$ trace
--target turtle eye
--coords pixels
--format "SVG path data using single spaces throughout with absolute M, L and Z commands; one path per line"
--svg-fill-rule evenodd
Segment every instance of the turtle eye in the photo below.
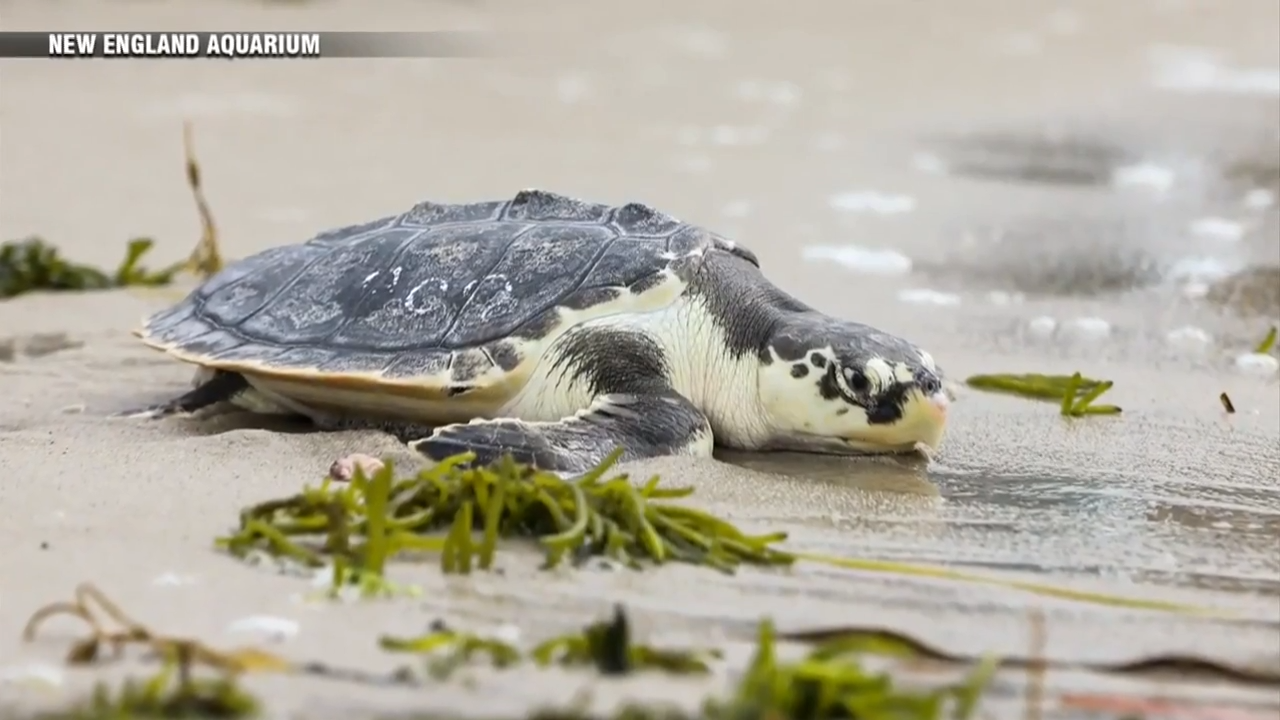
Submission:
M 843 372 L 849 386 L 855 391 L 861 393 L 866 392 L 869 388 L 869 381 L 865 374 L 860 371 L 853 368 L 844 368 Z

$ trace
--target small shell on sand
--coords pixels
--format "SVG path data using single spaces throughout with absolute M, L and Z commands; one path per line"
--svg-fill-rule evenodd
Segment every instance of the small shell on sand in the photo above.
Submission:
M 370 477 L 383 469 L 384 464 L 380 459 L 361 453 L 354 453 L 345 456 L 333 462 L 329 469 L 329 477 L 333 480 L 341 482 L 347 482 L 354 478 L 358 467 L 366 477 Z

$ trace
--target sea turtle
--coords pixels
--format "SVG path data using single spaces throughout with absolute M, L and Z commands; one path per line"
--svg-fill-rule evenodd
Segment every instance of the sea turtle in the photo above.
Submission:
M 905 452 L 941 441 L 948 403 L 934 358 L 908 341 L 861 324 L 824 315 L 775 287 L 761 273 L 756 255 L 740 245 L 639 203 L 612 207 L 530 189 L 507 200 L 461 204 L 420 203 L 404 213 L 320 234 L 305 243 L 272 248 L 235 263 L 202 284 L 176 306 L 151 316 L 135 334 L 146 344 L 199 367 L 194 389 L 171 401 L 132 412 L 151 417 L 191 412 L 226 400 L 254 411 L 300 414 L 324 429 L 378 428 L 391 433 L 433 460 L 472 450 L 480 463 L 508 454 L 552 472 L 581 472 L 621 446 L 624 460 L 667 455 L 711 455 L 713 443 L 732 448 L 850 454 Z

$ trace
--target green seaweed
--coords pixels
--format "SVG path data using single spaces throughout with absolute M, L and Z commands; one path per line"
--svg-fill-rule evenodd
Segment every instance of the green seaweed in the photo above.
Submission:
M 486 655 L 493 667 L 506 668 L 528 660 L 539 666 L 592 667 L 602 675 L 623 675 L 639 671 L 653 670 L 684 675 L 710 673 L 709 660 L 721 657 L 718 651 L 699 652 L 656 648 L 632 642 L 627 614 L 622 606 L 617 606 L 611 619 L 587 625 L 582 631 L 545 640 L 526 653 L 503 641 L 449 629 L 440 623 L 422 636 L 407 638 L 388 636 L 379 637 L 380 648 L 392 652 L 429 656 L 427 668 L 432 678 L 443 679 L 476 656 Z
M 434 678 L 440 680 L 446 679 L 452 672 L 480 655 L 487 656 L 493 667 L 506 668 L 523 660 L 523 655 L 517 648 L 503 641 L 448 629 L 440 625 L 425 635 L 411 638 L 403 638 L 392 636 L 381 636 L 378 641 L 382 649 L 391 652 L 430 656 L 427 666 L 428 673 Z
M 593 667 L 602 675 L 623 675 L 640 670 L 656 670 L 685 675 L 702 675 L 712 671 L 707 661 L 721 658 L 721 652 L 712 650 L 700 652 L 662 649 L 632 642 L 630 624 L 623 606 L 617 605 L 610 619 L 589 625 L 580 633 L 547 640 L 536 646 L 530 654 L 538 665 L 587 666 Z
M 201 238 L 191 255 L 185 260 L 154 271 L 141 266 L 141 260 L 156 245 L 152 238 L 135 238 L 127 242 L 124 258 L 112 272 L 68 260 L 57 248 L 43 239 L 35 236 L 0 244 L 0 299 L 10 298 L 31 292 L 82 291 L 130 287 L 156 287 L 170 285 L 180 273 L 189 272 L 201 278 L 208 278 L 222 269 L 223 262 L 218 246 L 216 226 L 203 193 L 200 168 L 193 151 L 190 123 L 184 125 L 184 150 L 187 181 L 194 197 L 202 228 Z
M 216 546 L 240 558 L 263 553 L 318 570 L 332 565 L 331 597 L 340 597 L 346 587 L 356 585 L 364 597 L 416 594 L 419 588 L 392 585 L 384 576 L 388 559 L 435 554 L 444 574 L 465 574 L 478 570 L 492 570 L 500 540 L 530 539 L 543 549 L 544 569 L 603 556 L 634 570 L 668 562 L 692 564 L 732 574 L 744 565 L 785 568 L 800 560 L 859 571 L 975 583 L 1086 603 L 1208 616 L 1224 616 L 1220 611 L 1189 605 L 1082 591 L 1029 581 L 985 576 L 942 567 L 791 551 L 778 546 L 788 538 L 785 532 L 750 535 L 731 523 L 700 510 L 668 501 L 690 497 L 692 487 L 663 487 L 657 475 L 637 487 L 625 473 L 604 479 L 620 454 L 620 449 L 585 474 L 568 478 L 531 468 L 506 457 L 488 466 L 474 466 L 471 452 L 450 457 L 410 478 L 395 479 L 393 463 L 386 460 L 373 479 L 365 480 L 359 468 L 353 481 L 345 484 L 328 479 L 295 495 L 259 503 L 242 510 L 237 530 L 215 540 Z
M 291 664 L 277 656 L 251 649 L 226 652 L 214 650 L 195 640 L 159 635 L 130 617 L 95 586 L 89 583 L 77 585 L 73 601 L 54 602 L 40 608 L 30 617 L 21 634 L 25 642 L 33 642 L 41 624 L 51 617 L 62 615 L 78 617 L 91 628 L 90 636 L 74 643 L 67 654 L 67 663 L 74 665 L 89 664 L 101 659 L 104 648 L 110 648 L 118 656 L 126 645 L 144 646 L 160 657 L 175 658 L 183 668 L 198 665 L 214 669 L 226 674 L 287 670 Z M 99 613 L 118 626 L 117 630 L 108 630 Z
M 1192 654 L 1158 654 L 1116 662 L 1084 661 L 1077 659 L 1048 660 L 1044 652 L 1046 619 L 1043 611 L 1037 608 L 1027 613 L 1032 641 L 1025 656 L 1009 655 L 1000 658 L 1000 667 L 1035 671 L 1050 666 L 1061 669 L 1082 670 L 1109 676 L 1130 675 L 1143 676 L 1176 670 L 1185 676 L 1254 685 L 1280 685 L 1280 670 L 1247 664 L 1234 664 Z M 976 656 L 971 653 L 945 650 L 893 629 L 882 627 L 840 626 L 807 628 L 778 635 L 783 640 L 838 650 L 843 649 L 885 657 L 924 659 L 952 665 L 981 663 L 986 661 L 986 656 Z
M 1035 374 L 1003 374 L 975 375 L 966 379 L 966 385 L 979 390 L 1017 395 L 1025 398 L 1058 402 L 1061 415 L 1072 417 L 1082 417 L 1088 415 L 1114 415 L 1122 412 L 1120 407 L 1113 405 L 1093 405 L 1094 401 L 1113 387 L 1113 381 L 1088 379 L 1078 372 L 1070 376 Z
M 329 556 L 360 577 L 380 577 L 387 557 L 407 552 L 439 552 L 441 571 L 451 575 L 491 569 L 499 540 L 516 537 L 535 538 L 545 554 L 545 568 L 602 555 L 636 569 L 644 563 L 687 562 L 732 572 L 742 564 L 789 565 L 795 558 L 771 547 L 786 538 L 784 534 L 750 536 L 731 524 L 687 507 L 662 501 L 691 495 L 692 488 L 661 488 L 657 476 L 637 488 L 625 474 L 605 480 L 604 475 L 617 460 L 620 450 L 587 473 L 569 479 L 521 465 L 507 458 L 487 467 L 472 467 L 473 454 L 452 457 L 406 480 L 393 480 L 393 463 L 387 462 L 369 482 L 360 474 L 345 487 L 329 480 L 287 499 L 269 501 L 244 510 L 238 531 L 215 542 L 238 557 L 256 551 L 288 557 L 312 567 L 323 567 Z
M 755 658 L 729 694 L 708 698 L 698 713 L 689 714 L 651 702 L 631 705 L 610 716 L 614 720 L 744 720 L 844 718 L 866 720 L 925 720 L 972 717 L 995 671 L 1001 667 L 1025 667 L 1032 687 L 1041 685 L 1048 662 L 1044 654 L 1044 614 L 1032 612 L 1032 642 L 1028 657 L 1003 659 L 948 653 L 906 635 L 881 628 L 834 627 L 777 634 L 768 618 L 758 625 Z M 269 672 L 380 686 L 423 686 L 410 668 L 384 674 L 339 668 L 317 662 L 295 663 L 253 648 L 226 652 L 214 650 L 197 641 L 160 636 L 130 618 L 92 585 L 81 584 L 72 602 L 55 602 L 34 612 L 22 635 L 31 642 L 40 623 L 55 615 L 75 615 L 92 627 L 91 636 L 73 643 L 66 662 L 82 666 L 117 656 L 126 644 L 147 647 L 165 663 L 158 673 L 145 680 L 130 679 L 116 689 L 100 683 L 91 698 L 55 712 L 34 716 L 43 720 L 123 720 L 127 718 L 248 717 L 258 714 L 259 702 L 236 684 L 244 673 Z M 544 667 L 551 665 L 588 667 L 605 676 L 651 671 L 683 675 L 708 673 L 721 652 L 654 649 L 634 642 L 625 610 L 616 605 L 612 618 L 588 625 L 579 632 L 548 640 L 524 652 L 505 642 L 454 631 L 438 624 L 423 637 L 402 639 L 384 635 L 378 642 L 386 651 L 426 656 L 431 675 L 439 680 L 483 654 L 499 670 L 529 661 Z M 972 668 L 964 681 L 932 688 L 899 686 L 887 672 L 871 673 L 862 666 L 862 658 L 872 655 Z M 1209 661 L 1174 656 L 1149 658 L 1113 666 L 1085 665 L 1098 672 L 1123 673 L 1173 667 L 1213 666 Z M 1250 682 L 1274 682 L 1273 677 L 1221 666 L 1209 668 L 1219 676 Z M 589 718 L 582 703 L 567 708 L 547 709 L 529 716 L 537 718 Z M 779 642 L 808 644 L 810 650 L 798 661 L 780 661 L 776 649 Z M 1037 689 L 1027 700 L 1030 712 L 1040 707 L 1044 694 Z M 109 631 L 98 618 L 101 612 L 121 627 Z M 217 672 L 214 677 L 197 677 L 199 668 Z
M 755 657 L 730 693 L 707 699 L 698 713 L 691 715 L 653 704 L 631 704 L 610 717 L 616 720 L 725 720 L 783 718 L 790 720 L 857 718 L 865 720 L 932 720 L 943 717 L 968 718 L 975 714 L 982 694 L 1000 663 L 989 655 L 977 661 L 965 682 L 929 689 L 898 687 L 887 673 L 871 673 L 861 665 L 861 657 L 874 653 L 907 658 L 927 656 L 915 641 L 864 644 L 843 635 L 818 643 L 800 660 L 785 663 L 776 656 L 778 638 L 770 619 L 758 624 Z M 605 677 L 653 670 L 682 675 L 711 673 L 709 661 L 723 657 L 719 651 L 694 652 L 656 649 L 633 643 L 625 610 L 617 605 L 611 619 L 588 625 L 583 631 L 542 642 L 525 655 L 510 645 L 440 628 L 418 639 L 381 638 L 381 644 L 386 650 L 437 655 L 430 669 L 439 678 L 480 653 L 488 654 L 496 667 L 510 667 L 527 658 L 544 667 L 552 665 L 592 667 Z M 530 718 L 589 718 L 584 709 L 572 708 L 538 710 Z
M 951 706 L 950 718 L 969 718 L 977 709 L 979 699 L 998 663 L 992 658 L 981 659 L 964 682 L 929 689 L 899 687 L 887 673 L 873 673 L 862 668 L 861 657 L 883 649 L 851 643 L 846 635 L 818 642 L 803 659 L 784 663 L 776 655 L 777 635 L 767 618 L 758 625 L 755 657 L 730 694 L 708 698 L 700 711 L 692 716 L 652 703 L 630 705 L 612 716 L 616 720 L 712 720 L 854 718 L 865 720 L 935 720 Z M 91 697 L 64 710 L 39 716 L 43 720 L 125 720 L 129 718 L 248 718 L 260 714 L 260 703 L 236 683 L 246 671 L 274 671 L 355 682 L 419 685 L 411 672 L 398 671 L 388 678 L 314 663 L 293 664 L 257 650 L 219 653 L 196 642 L 157 637 L 126 616 L 91 585 L 81 585 L 73 603 L 54 603 L 38 611 L 28 623 L 28 641 L 39 623 L 52 615 L 66 613 L 83 617 L 95 630 L 88 640 L 74 643 L 68 661 L 79 665 L 97 661 L 101 655 L 84 647 L 112 644 L 146 644 L 164 660 L 159 672 L 145 680 L 129 679 L 116 690 L 101 682 Z M 543 642 L 526 653 L 509 644 L 435 626 L 426 636 L 406 639 L 384 636 L 378 642 L 386 651 L 427 656 L 429 673 L 438 681 L 479 656 L 486 656 L 492 666 L 503 670 L 528 661 L 543 667 L 552 665 L 590 667 L 605 677 L 649 671 L 686 675 L 711 673 L 709 661 L 721 659 L 721 652 L 657 649 L 634 642 L 625 610 L 617 605 L 611 618 L 587 625 L 582 631 Z M 581 706 L 534 712 L 532 718 L 588 718 Z M 125 628 L 117 633 L 103 630 L 90 608 L 91 600 Z M 892 655 L 914 658 L 918 644 L 909 640 Z M 197 667 L 217 669 L 217 677 L 195 677 Z
M 39 237 L 32 237 L 22 240 L 5 242 L 0 247 L 0 298 L 9 298 L 35 291 L 82 291 L 137 286 L 161 286 L 169 284 L 182 268 L 182 264 L 173 265 L 158 271 L 151 271 L 140 265 L 140 260 L 154 247 L 154 240 L 147 238 L 139 238 L 128 241 L 125 257 L 114 272 L 108 273 L 90 266 L 72 262 L 63 257 L 58 249 Z
M 176 659 L 167 659 L 162 668 L 153 676 L 143 680 L 128 677 L 117 690 L 104 683 L 97 683 L 90 697 L 66 710 L 37 716 L 38 720 L 174 720 L 217 718 L 233 719 L 257 717 L 261 711 L 259 701 L 239 687 L 233 677 L 194 678 L 187 673 Z
M 758 625 L 755 656 L 732 689 L 722 696 L 708 698 L 695 714 L 669 707 L 634 703 L 625 706 L 609 717 L 613 720 L 940 720 L 945 717 L 962 720 L 975 716 L 979 701 L 999 664 L 993 657 L 979 662 L 962 682 L 933 688 L 906 688 L 895 683 L 888 673 L 874 673 L 862 666 L 862 652 L 844 647 L 820 645 L 801 659 L 786 662 L 778 657 L 777 638 L 772 622 L 766 619 Z M 530 715 L 531 720 L 589 720 L 596 717 L 579 708 L 545 709 Z
M 91 698 L 68 709 L 46 717 L 73 720 L 122 720 L 129 718 L 245 718 L 258 714 L 258 701 L 239 687 L 236 679 L 245 672 L 277 672 L 292 669 L 291 663 L 271 654 L 253 649 L 224 652 L 213 649 L 195 640 L 169 637 L 157 634 L 131 618 L 92 584 L 85 583 L 77 587 L 73 600 L 48 604 L 35 612 L 24 627 L 22 635 L 25 642 L 33 641 L 41 624 L 52 616 L 69 615 L 80 618 L 90 627 L 91 635 L 73 643 L 66 656 L 66 664 L 82 666 L 99 662 L 110 648 L 112 657 L 119 656 L 125 646 L 143 646 L 164 660 L 159 673 L 144 681 L 129 678 L 117 691 L 104 684 L 97 685 Z M 196 668 L 215 671 L 215 677 L 198 677 Z M 98 614 L 120 626 L 115 630 L 108 629 Z
M 1280 332 L 1276 326 L 1272 326 L 1261 342 L 1254 348 L 1254 353 L 1259 354 L 1269 354 L 1276 345 L 1278 335 Z
M 365 519 L 364 544 L 351 548 L 349 537 L 341 532 L 346 526 L 345 505 L 341 503 L 330 503 L 324 516 L 334 522 L 328 536 L 328 546 L 338 551 L 334 558 L 330 594 L 339 595 L 343 586 L 357 585 L 364 597 L 389 596 L 404 594 L 416 594 L 416 588 L 397 586 L 385 578 L 385 567 L 392 550 L 388 526 L 387 508 L 393 481 L 393 468 L 388 464 L 371 478 L 366 478 L 361 468 L 357 470 L 351 486 L 361 496 Z
M 1170 601 L 1127 597 L 1023 580 L 990 576 L 944 567 L 921 565 L 873 559 L 838 557 L 797 551 L 794 556 L 797 560 L 814 562 L 850 570 L 929 578 L 997 587 L 1022 591 L 1039 596 L 1112 607 L 1150 610 L 1206 617 L 1234 618 L 1232 613 L 1211 608 Z
M 906 720 L 930 720 L 944 717 L 944 711 L 951 704 L 953 719 L 969 718 L 975 712 L 978 698 L 994 673 L 996 663 L 993 658 L 980 663 L 963 683 L 927 690 L 907 690 L 896 686 L 888 674 L 878 674 L 867 671 L 860 662 L 860 653 L 836 646 L 821 645 L 813 649 L 806 658 L 790 663 L 780 662 L 777 656 L 775 629 L 767 619 L 759 626 L 756 654 L 745 675 L 728 699 L 708 701 L 702 712 L 705 718 L 786 718 L 793 720 L 859 718 L 902 718 Z

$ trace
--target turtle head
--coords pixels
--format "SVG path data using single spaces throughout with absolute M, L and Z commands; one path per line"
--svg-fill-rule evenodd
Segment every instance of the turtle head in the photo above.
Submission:
M 942 374 L 931 355 L 910 342 L 865 325 L 835 319 L 810 311 L 791 316 L 777 326 L 761 356 L 760 397 L 769 418 L 772 437 L 767 445 L 770 449 L 839 454 L 865 454 L 910 452 L 921 443 L 935 449 L 942 439 L 949 401 L 942 384 Z

